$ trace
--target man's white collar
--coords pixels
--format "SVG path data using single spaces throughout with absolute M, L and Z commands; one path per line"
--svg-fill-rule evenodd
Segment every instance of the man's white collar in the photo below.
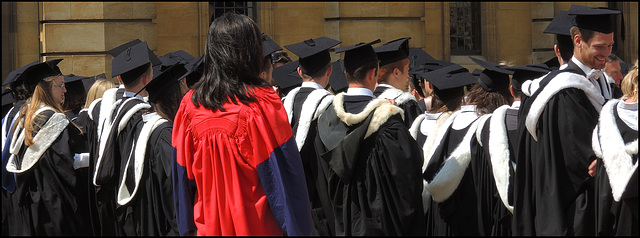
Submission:
M 520 108 L 521 104 L 521 101 L 517 100 L 519 101 L 514 101 L 512 105 L 511 104 L 511 108 L 515 108 L 516 109 Z
M 369 96 L 374 97 L 373 95 L 373 91 L 369 90 L 371 89 L 363 88 L 351 88 L 351 87 L 347 89 L 346 95 L 351 96 Z
M 378 84 L 378 87 L 384 87 L 391 88 L 395 88 L 395 87 L 389 84 L 387 84 L 381 83 L 383 84 Z
M 141 100 L 146 101 L 141 95 L 131 92 L 127 91 L 124 91 L 123 97 L 124 97 L 128 98 L 135 97 Z
M 301 86 L 302 87 L 311 88 L 320 89 L 324 89 L 321 85 L 315 82 L 307 81 L 308 82 L 303 82 Z
M 586 74 L 588 74 L 592 69 L 589 67 L 585 65 L 579 60 L 574 56 L 572 56 L 571 61 L 572 61 Z

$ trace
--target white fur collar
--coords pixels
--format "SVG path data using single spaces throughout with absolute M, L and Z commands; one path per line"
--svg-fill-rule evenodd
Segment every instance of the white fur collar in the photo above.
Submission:
M 470 126 L 462 141 L 458 145 L 445 160 L 444 164 L 433 178 L 431 182 L 427 181 L 427 189 L 432 196 L 433 200 L 437 202 L 441 202 L 447 200 L 457 188 L 470 162 L 471 153 L 470 142 L 476 132 L 477 126 L 485 121 L 489 115 L 483 115 Z
M 412 123 L 411 127 L 409 129 L 410 134 L 414 140 L 417 139 L 417 135 L 419 131 L 420 126 L 422 122 L 425 118 L 426 117 L 425 113 L 423 113 L 416 117 Z
M 599 123 L 594 131 L 592 139 L 592 147 L 596 155 L 601 158 L 609 178 L 609 182 L 612 189 L 612 193 L 615 201 L 619 202 L 632 174 L 637 170 L 638 163 L 632 163 L 631 156 L 638 153 L 638 142 L 637 138 L 632 142 L 625 144 L 616 123 L 613 111 L 619 100 L 613 98 L 604 106 L 599 119 Z
M 437 121 L 436 126 L 432 130 L 432 131 L 425 142 L 423 146 L 423 155 L 424 161 L 422 167 L 422 171 L 424 172 L 436 148 L 442 140 L 448 128 L 450 127 L 454 120 L 461 112 L 460 110 L 453 112 L 447 112 L 442 115 Z
M 91 120 L 96 120 L 93 117 L 93 112 L 97 104 L 102 101 L 102 98 L 98 98 L 94 100 L 90 105 L 88 109 L 89 112 L 88 115 Z
M 121 101 L 116 99 L 117 92 L 118 88 L 111 88 L 106 90 L 103 94 L 99 117 L 98 125 L 97 130 L 97 135 L 101 135 L 103 130 L 104 125 L 107 124 L 107 125 L 111 124 L 112 116 L 114 110 Z
M 509 175 L 509 159 L 510 153 L 508 144 L 507 129 L 505 123 L 506 112 L 509 107 L 508 105 L 504 105 L 495 110 L 490 121 L 489 151 L 491 160 L 493 174 L 497 190 L 503 203 L 508 210 L 513 214 L 513 206 L 509 204 L 508 199 Z
M 292 119 L 294 108 L 294 99 L 297 94 L 301 88 L 302 87 L 297 87 L 293 89 L 282 99 L 284 108 L 287 113 L 289 124 L 293 124 Z
M 94 173 L 93 181 L 95 186 L 99 186 L 97 183 L 97 176 L 100 172 L 102 160 L 107 141 L 110 136 L 113 123 L 105 124 L 106 127 L 102 134 L 100 134 L 99 148 L 98 153 L 98 157 L 95 168 Z M 135 113 L 143 109 L 146 109 L 151 107 L 148 103 L 144 102 L 140 102 L 124 113 L 125 113 L 118 125 L 118 129 L 116 133 L 115 137 L 118 137 L 120 132 L 122 131 L 128 122 Z M 114 119 L 118 117 L 122 113 L 123 107 L 119 107 L 116 115 Z M 141 100 L 138 98 L 128 98 L 122 105 L 124 106 L 128 102 L 132 100 Z
M 42 156 L 65 129 L 69 122 L 66 116 L 62 113 L 55 112 L 48 120 L 33 138 L 34 144 L 28 147 L 27 148 L 23 156 L 20 168 L 18 169 L 16 160 L 19 152 L 23 144 L 24 144 L 25 132 L 22 127 L 17 140 L 12 140 L 11 149 L 11 155 L 6 168 L 8 172 L 17 173 L 21 173 L 30 170 L 39 160 Z M 46 106 L 36 110 L 36 116 L 46 110 L 55 111 L 50 107 Z
M 525 95 L 530 97 L 532 95 L 538 90 L 539 86 L 539 84 L 549 73 L 546 74 L 533 80 L 527 80 L 524 82 L 523 82 L 521 86 L 521 90 Z
M 434 135 L 438 132 L 438 128 L 442 127 L 443 123 L 445 123 L 454 112 L 448 111 L 449 112 L 440 113 L 441 115 L 436 120 L 435 126 L 430 129 L 429 135 Z M 429 196 L 431 196 L 427 188 L 428 183 L 423 178 L 423 185 L 422 196 L 425 215 L 428 207 L 427 205 Z M 423 151 L 426 147 L 428 151 L 432 148 L 436 140 L 436 136 L 427 136 L 427 140 L 423 146 Z M 423 156 L 423 162 L 422 171 L 425 172 L 428 161 L 428 158 Z M 424 154 L 427 154 L 425 150 Z M 450 126 L 450 121 L 449 124 Z
M 533 139 L 537 141 L 536 127 L 538 120 L 550 98 L 560 91 L 567 88 L 576 88 L 583 91 L 595 109 L 599 112 L 605 102 L 604 98 L 591 82 L 588 81 L 584 76 L 569 72 L 563 72 L 558 74 L 555 78 L 548 83 L 540 93 L 532 104 L 529 112 L 526 118 L 525 124 L 528 131 L 532 135 Z
M 297 142 L 298 150 L 300 150 L 304 144 L 309 130 L 310 125 L 312 121 L 317 119 L 327 108 L 333 100 L 333 96 L 327 91 L 323 89 L 316 89 L 310 93 L 304 102 L 300 113 L 298 126 L 295 137 Z
M 138 139 L 135 143 L 134 149 L 129 156 L 124 169 L 122 172 L 122 178 L 117 195 L 117 201 L 119 205 L 126 205 L 137 193 L 144 168 L 144 164 L 146 160 L 145 154 L 146 152 L 148 140 L 155 129 L 162 124 L 169 121 L 156 114 L 144 124 L 138 137 Z M 134 167 L 135 173 L 134 178 L 135 185 L 132 193 L 130 193 L 126 185 L 127 177 L 127 172 L 130 165 L 132 156 L 134 156 Z
M 399 113 L 403 120 L 404 120 L 403 110 L 384 99 L 374 99 L 367 104 L 363 111 L 357 114 L 347 113 L 344 108 L 344 97 L 345 93 L 340 93 L 334 97 L 333 104 L 337 115 L 343 123 L 349 126 L 354 125 L 363 121 L 368 117 L 371 112 L 373 112 L 373 116 L 366 133 L 364 139 L 377 131 L 382 124 L 386 122 L 388 118 Z
M 415 97 L 411 94 L 395 88 L 388 88 L 382 92 L 377 98 L 386 99 L 392 99 L 397 103 L 395 104 L 400 105 L 411 100 L 416 101 Z

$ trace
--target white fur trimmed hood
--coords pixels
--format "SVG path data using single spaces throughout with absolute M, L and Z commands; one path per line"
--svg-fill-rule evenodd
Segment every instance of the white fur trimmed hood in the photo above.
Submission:
M 569 72 L 560 73 L 544 87 L 538 96 L 537 96 L 532 104 L 526 119 L 525 125 L 529 133 L 532 135 L 533 139 L 537 141 L 536 127 L 538 120 L 544 109 L 547 103 L 555 94 L 564 89 L 571 88 L 579 89 L 583 91 L 595 109 L 599 112 L 606 101 L 599 91 L 594 85 L 581 75 Z
M 66 128 L 69 123 L 69 121 L 64 113 L 56 113 L 53 108 L 47 106 L 43 106 L 36 111 L 36 116 L 46 110 L 50 110 L 55 112 L 42 127 L 33 138 L 34 144 L 26 148 L 20 166 L 17 165 L 17 157 L 23 145 L 24 145 L 25 135 L 24 127 L 22 122 L 20 122 L 18 128 L 20 128 L 19 133 L 14 133 L 11 143 L 10 150 L 11 155 L 6 166 L 7 171 L 13 173 L 21 173 L 30 170 L 39 160 L 42 156 L 49 148 Z
M 377 131 L 381 125 L 387 121 L 387 119 L 396 114 L 400 114 L 400 115 L 404 121 L 403 110 L 384 99 L 374 99 L 367 104 L 363 111 L 357 114 L 347 113 L 344 108 L 344 99 L 345 93 L 340 93 L 333 98 L 333 104 L 337 115 L 341 121 L 350 126 L 357 124 L 365 120 L 372 111 L 374 113 L 366 133 L 364 139 Z
M 606 103 L 600 114 L 599 123 L 594 130 L 592 136 L 592 147 L 597 157 L 601 157 L 609 179 L 609 183 L 612 189 L 612 194 L 615 201 L 619 201 L 628 184 L 630 178 L 638 166 L 637 160 L 634 164 L 631 156 L 638 153 L 638 140 L 637 138 L 632 142 L 625 144 L 616 123 L 614 115 L 614 111 L 619 101 L 618 99 L 612 99 Z
M 392 99 L 397 103 L 395 104 L 400 105 L 411 100 L 416 101 L 415 96 L 408 92 L 405 92 L 399 89 L 395 88 L 387 88 L 384 92 L 377 97 L 377 98 L 384 99 Z

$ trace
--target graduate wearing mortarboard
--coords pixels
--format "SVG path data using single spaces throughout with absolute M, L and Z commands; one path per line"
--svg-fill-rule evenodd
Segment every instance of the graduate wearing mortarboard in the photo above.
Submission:
M 11 204 L 8 221 L 9 235 L 14 236 L 51 236 L 74 235 L 91 235 L 85 228 L 87 222 L 78 210 L 77 191 L 77 178 L 74 163 L 74 158 L 69 145 L 69 128 L 75 126 L 63 112 L 62 107 L 65 89 L 64 78 L 57 64 L 62 60 L 56 59 L 33 65 L 25 69 L 17 80 L 21 80 L 31 96 L 12 127 L 12 134 L 10 134 L 10 156 L 6 164 L 3 163 L 3 188 L 11 194 Z
M 502 69 L 512 71 L 501 75 L 494 74 L 493 78 L 488 78 L 485 70 L 491 69 L 500 70 L 500 65 L 488 65 L 489 61 L 479 64 L 486 68 L 480 74 L 480 78 L 485 82 L 492 81 L 492 86 L 488 87 L 487 83 L 480 84 L 486 91 L 499 91 L 504 92 L 507 88 L 514 100 L 511 105 L 505 104 L 492 111 L 490 116 L 486 119 L 484 124 L 480 125 L 476 132 L 475 139 L 471 141 L 471 161 L 470 166 L 473 172 L 478 204 L 479 230 L 481 236 L 511 236 L 511 221 L 513 209 L 512 202 L 508 196 L 512 196 L 513 185 L 512 181 L 515 170 L 515 147 L 517 136 L 518 111 L 520 104 L 521 86 L 522 82 L 540 77 L 546 74 L 551 70 L 544 64 L 505 67 Z M 489 96 L 482 97 L 488 101 Z M 509 74 L 513 76 L 509 81 Z M 474 97 L 471 92 L 469 98 Z
M 327 90 L 333 70 L 341 70 L 341 67 L 334 69 L 331 60 L 329 50 L 342 42 L 326 37 L 320 37 L 293 44 L 284 46 L 299 57 L 299 65 L 294 71 L 303 81 L 301 85 L 291 90 L 282 100 L 301 156 L 311 203 L 314 223 L 319 236 L 335 235 L 333 224 L 334 218 L 329 206 L 322 206 L 330 203 L 330 199 L 326 197 L 320 197 L 319 194 L 327 195 L 324 193 L 320 193 L 316 190 L 326 190 L 326 186 L 317 183 L 327 181 L 323 178 L 317 179 L 318 174 L 314 172 L 318 170 L 318 159 L 314 142 L 317 132 L 317 120 L 332 102 L 334 96 Z M 278 68 L 286 67 L 286 65 Z
M 410 72 L 410 61 L 408 57 L 410 52 L 409 47 L 409 41 L 410 37 L 393 40 L 375 48 L 374 49 L 380 61 L 379 65 L 380 69 L 378 80 L 378 84 L 374 91 L 374 95 L 378 98 L 387 99 L 404 110 L 404 120 L 407 127 L 411 126 L 413 121 L 421 114 L 421 110 L 418 105 L 416 99 L 407 89 L 411 79 Z
M 377 81 L 378 59 L 371 45 L 380 41 L 376 41 L 337 48 L 336 53 L 345 52 L 344 59 L 345 73 L 349 86 L 346 93 L 340 93 L 335 96 L 332 105 L 318 118 L 318 135 L 315 139 L 316 146 L 322 165 L 318 173 L 327 177 L 328 187 L 328 194 L 319 194 L 331 198 L 335 219 L 335 235 L 341 236 L 384 235 L 394 236 L 409 235 L 423 236 L 425 232 L 422 198 L 421 166 L 420 149 L 404 124 L 402 110 L 385 99 L 376 99 L 373 94 Z
M 137 137 L 134 142 L 132 155 L 121 162 L 123 170 L 118 179 L 117 191 L 117 206 L 116 215 L 119 225 L 123 227 L 126 235 L 137 236 L 171 236 L 179 235 L 174 204 L 173 191 L 172 170 L 168 169 L 172 166 L 174 148 L 171 144 L 173 121 L 183 95 L 187 90 L 186 83 L 182 80 L 187 72 L 184 62 L 174 61 L 163 63 L 164 70 L 154 77 L 144 88 L 148 93 L 149 103 L 153 106 L 148 110 L 143 111 L 142 120 L 137 121 L 135 128 Z
M 143 99 L 148 95 L 144 87 L 153 77 L 152 66 L 162 63 L 148 47 L 146 42 L 135 40 L 116 47 L 108 52 L 116 57 L 112 60 L 112 76 L 116 76 L 123 84 L 118 88 L 112 88 L 105 91 L 102 98 L 94 101 L 89 108 L 93 122 L 92 128 L 87 128 L 90 147 L 90 181 L 95 187 L 95 197 L 90 197 L 95 203 L 96 211 L 92 221 L 96 234 L 103 235 L 124 235 L 132 232 L 125 231 L 123 226 L 118 225 L 115 213 L 116 207 L 116 190 L 120 177 L 122 160 L 126 160 L 133 152 L 137 122 L 142 120 L 142 110 L 152 107 Z
M 593 179 L 587 172 L 589 166 L 596 158 L 591 146 L 591 133 L 598 121 L 598 116 L 602 107 L 611 96 L 608 85 L 602 71 L 613 44 L 613 16 L 620 14 L 619 10 L 572 5 L 568 11 L 568 15 L 575 15 L 574 25 L 571 29 L 574 53 L 566 68 L 558 71 L 553 71 L 540 80 L 539 87 L 521 106 L 518 127 L 518 135 L 514 200 L 514 210 L 512 227 L 513 235 L 563 236 L 584 235 L 588 236 L 595 235 L 595 208 Z

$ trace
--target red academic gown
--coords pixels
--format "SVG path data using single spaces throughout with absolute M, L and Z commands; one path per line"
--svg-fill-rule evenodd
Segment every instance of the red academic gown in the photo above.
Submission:
M 252 235 L 310 235 L 314 227 L 311 215 L 311 211 L 301 159 L 286 114 L 279 97 L 271 87 L 257 87 L 252 88 L 256 101 L 247 105 L 228 102 L 223 104 L 225 111 L 207 109 L 201 106 L 197 107 L 191 102 L 192 90 L 184 96 L 175 118 L 172 142 L 176 150 L 173 167 L 174 193 L 177 217 L 180 234 L 239 236 Z

